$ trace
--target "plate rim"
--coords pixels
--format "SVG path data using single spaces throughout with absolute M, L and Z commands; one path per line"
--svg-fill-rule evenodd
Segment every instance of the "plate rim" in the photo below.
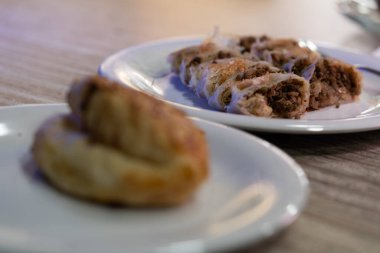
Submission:
M 185 105 L 167 100 L 161 97 L 156 97 L 185 111 L 188 115 L 201 118 L 239 128 L 256 131 L 273 133 L 296 134 L 336 134 L 362 132 L 380 129 L 380 120 L 373 120 L 375 118 L 380 119 L 380 115 L 367 116 L 364 118 L 352 118 L 329 120 L 284 119 L 256 117 L 257 116 L 248 116 L 236 114 L 230 114 L 223 112 L 204 109 Z M 119 60 L 121 57 L 137 50 L 168 43 L 195 42 L 201 41 L 204 36 L 191 35 L 191 36 L 172 37 L 158 40 L 150 41 L 125 48 L 114 53 L 105 58 L 98 67 L 98 75 L 114 80 L 124 85 L 138 90 L 147 94 L 153 95 L 131 85 L 121 81 L 112 71 L 111 65 Z M 345 47 L 341 47 L 332 43 L 324 42 L 315 42 L 317 46 L 323 49 L 331 49 L 359 57 L 368 57 L 372 59 L 376 59 L 375 57 L 365 53 L 361 53 L 353 49 Z M 350 124 L 358 121 L 366 125 Z
M 305 172 L 299 164 L 294 159 L 279 148 L 265 140 L 252 134 L 218 123 L 194 117 L 188 117 L 193 120 L 204 123 L 209 126 L 228 130 L 243 136 L 259 145 L 260 147 L 277 156 L 289 167 L 292 175 L 298 183 L 301 190 L 297 193 L 299 197 L 292 199 L 293 203 L 297 210 L 295 213 L 285 208 L 283 212 L 269 223 L 271 227 L 271 233 L 268 233 L 263 226 L 253 228 L 253 230 L 259 231 L 257 236 L 254 238 L 247 233 L 251 231 L 253 226 L 247 231 L 231 241 L 227 240 L 219 241 L 208 241 L 202 240 L 204 252 L 217 252 L 236 249 L 242 246 L 253 245 L 279 232 L 287 227 L 291 224 L 298 218 L 305 207 L 310 193 L 310 184 Z M 41 108 L 48 110 L 50 108 L 56 111 L 62 112 L 67 111 L 68 106 L 64 103 L 57 103 L 53 104 L 41 104 L 19 105 L 0 107 L 0 114 L 9 113 L 14 113 L 13 110 L 37 110 Z M 13 244 L 7 245 L 0 244 L 0 250 L 23 252 L 45 252 L 38 249 L 32 249 L 29 244 L 23 245 L 18 245 L 18 247 L 12 247 Z M 51 252 L 51 249 L 47 249 L 50 253 L 57 252 L 64 252 L 66 249 L 58 249 Z M 162 252 L 156 248 L 151 252 Z M 187 243 L 187 241 L 180 241 L 180 243 Z M 282 218 L 286 216 L 286 221 Z M 298 203 L 295 202 L 296 199 Z

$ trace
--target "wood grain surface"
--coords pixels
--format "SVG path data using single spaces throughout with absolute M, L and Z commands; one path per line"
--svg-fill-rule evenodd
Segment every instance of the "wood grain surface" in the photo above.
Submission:
M 108 55 L 126 47 L 149 41 L 168 37 L 209 33 L 217 25 L 223 32 L 242 34 L 267 34 L 278 37 L 306 38 L 318 41 L 325 41 L 352 48 L 361 52 L 369 52 L 379 45 L 376 39 L 337 13 L 336 1 L 328 0 L 319 1 L 307 0 L 243 0 L 183 1 L 167 0 L 147 1 L 95 0 L 91 1 L 67 0 L 63 1 L 45 0 L 1 0 L 0 8 L 0 106 L 20 104 L 63 102 L 70 82 L 75 78 L 96 73 L 97 67 Z M 311 194 L 305 209 L 299 219 L 290 227 L 277 236 L 258 245 L 243 249 L 238 252 L 280 252 L 299 253 L 303 252 L 380 253 L 380 130 L 363 133 L 320 136 L 267 134 L 254 133 L 280 147 L 298 162 L 304 169 L 311 182 Z

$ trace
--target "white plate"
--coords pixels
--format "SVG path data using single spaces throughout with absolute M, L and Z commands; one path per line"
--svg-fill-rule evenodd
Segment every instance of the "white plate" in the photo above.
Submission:
M 272 119 L 224 113 L 216 111 L 208 106 L 206 101 L 198 97 L 180 83 L 178 77 L 170 73 L 170 67 L 166 60 L 169 53 L 184 47 L 200 43 L 201 39 L 179 38 L 149 43 L 125 49 L 111 56 L 104 61 L 99 68 L 99 74 L 155 96 L 161 99 L 168 101 L 186 111 L 189 115 L 242 128 L 269 132 L 292 133 L 340 133 L 372 130 L 380 128 L 380 77 L 364 73 L 364 91 L 358 102 L 343 105 L 338 109 L 331 107 L 316 111 L 306 113 L 301 120 L 281 119 Z M 322 52 L 351 63 L 358 63 L 380 69 L 380 63 L 378 59 L 366 55 L 362 55 L 339 49 L 329 45 L 317 43 Z
M 294 221 L 304 204 L 308 191 L 308 181 L 303 171 L 294 161 L 281 151 L 267 142 L 244 132 L 206 121 L 194 119 L 197 124 L 205 130 L 211 153 L 211 165 L 212 171 L 209 179 L 193 199 L 181 207 L 164 209 L 134 209 L 110 207 L 84 202 L 60 193 L 45 183 L 31 162 L 28 155 L 34 132 L 44 119 L 53 114 L 67 110 L 65 105 L 39 105 L 31 106 L 8 107 L 0 109 L 0 252 L 96 253 L 101 252 L 145 253 L 182 252 L 218 252 L 231 249 L 255 242 L 274 233 Z

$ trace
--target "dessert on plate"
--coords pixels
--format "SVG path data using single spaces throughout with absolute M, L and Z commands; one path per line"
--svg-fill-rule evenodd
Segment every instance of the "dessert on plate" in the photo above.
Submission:
M 95 76 L 74 82 L 68 94 L 68 103 L 72 112 L 67 114 L 57 115 L 49 119 L 41 125 L 36 134 L 32 148 L 32 152 L 38 165 L 51 183 L 63 191 L 75 196 L 99 202 L 108 203 L 124 204 L 134 206 L 166 206 L 182 203 L 190 198 L 206 179 L 208 175 L 208 150 L 204 133 L 181 111 L 161 101 L 155 99 L 147 95 L 100 77 Z M 176 127 L 176 131 L 171 130 Z
M 170 54 L 168 58 L 174 73 L 178 74 L 183 84 L 187 86 L 199 96 L 205 98 L 211 107 L 223 111 L 242 114 L 278 118 L 298 118 L 308 111 L 316 110 L 332 105 L 336 106 L 357 100 L 361 92 L 362 86 L 362 79 L 360 73 L 354 66 L 336 59 L 326 57 L 304 46 L 293 39 L 276 39 L 265 36 L 223 36 L 215 34 L 198 45 L 184 48 Z

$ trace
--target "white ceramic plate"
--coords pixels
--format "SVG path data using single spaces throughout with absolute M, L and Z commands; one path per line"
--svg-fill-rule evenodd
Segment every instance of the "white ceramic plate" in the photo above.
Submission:
M 364 91 L 358 102 L 342 105 L 338 110 L 334 107 L 327 108 L 317 111 L 307 113 L 300 120 L 282 119 L 272 119 L 232 114 L 216 111 L 208 106 L 206 101 L 198 97 L 181 84 L 177 76 L 170 74 L 170 67 L 166 60 L 169 53 L 184 47 L 200 43 L 201 39 L 179 38 L 149 43 L 125 49 L 111 56 L 104 61 L 99 68 L 99 74 L 155 96 L 171 103 L 186 111 L 189 115 L 241 128 L 269 132 L 292 133 L 310 134 L 314 133 L 340 133 L 366 131 L 380 128 L 380 77 L 364 73 Z M 323 53 L 352 63 L 358 63 L 380 69 L 380 60 L 366 55 L 362 55 L 339 49 L 329 45 L 317 43 Z
M 61 193 L 46 184 L 28 155 L 34 132 L 44 119 L 53 114 L 67 111 L 66 105 L 39 105 L 35 106 L 4 107 L 0 111 L 0 252 L 100 253 L 143 253 L 184 252 L 188 253 L 217 252 L 234 249 L 243 245 L 254 243 L 263 238 L 271 235 L 295 220 L 303 206 L 308 192 L 308 181 L 303 171 L 294 161 L 281 151 L 267 142 L 241 131 L 206 121 L 194 119 L 199 126 L 205 130 L 211 153 L 211 174 L 209 179 L 195 197 L 183 206 L 165 209 L 136 209 L 109 207 L 81 201 Z

